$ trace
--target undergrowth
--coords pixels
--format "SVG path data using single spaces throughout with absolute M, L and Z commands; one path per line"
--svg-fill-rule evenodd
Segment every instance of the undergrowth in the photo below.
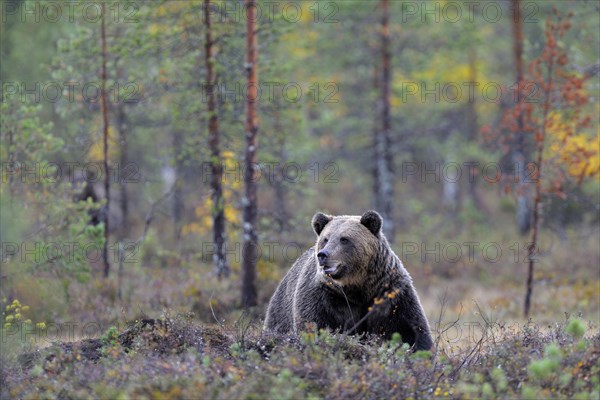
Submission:
M 314 329 L 295 335 L 272 335 L 262 332 L 251 323 L 241 323 L 234 327 L 200 325 L 188 316 L 136 320 L 121 332 L 112 326 L 101 338 L 69 343 L 57 342 L 48 347 L 20 354 L 16 359 L 1 359 L 2 398 L 115 398 L 120 399 L 217 398 L 221 399 L 374 398 L 568 398 L 597 399 L 600 395 L 600 335 L 577 318 L 570 318 L 547 329 L 537 329 L 531 324 L 517 331 L 485 333 L 456 353 L 448 353 L 439 339 L 435 350 L 414 352 L 396 335 L 386 343 L 375 337 L 356 337 Z

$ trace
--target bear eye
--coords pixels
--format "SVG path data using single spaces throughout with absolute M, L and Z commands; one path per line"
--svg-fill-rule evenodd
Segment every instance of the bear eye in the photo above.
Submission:
M 324 246 L 326 243 L 327 245 L 328 239 L 327 238 L 324 238 L 322 242 Z
M 341 238 L 340 239 L 340 243 L 344 244 L 348 244 L 349 243 L 349 239 L 348 239 L 344 237 L 343 237 Z

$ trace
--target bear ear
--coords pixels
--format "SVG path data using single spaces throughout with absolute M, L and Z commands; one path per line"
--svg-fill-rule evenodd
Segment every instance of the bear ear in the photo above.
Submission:
M 318 237 L 322 231 L 327 224 L 331 221 L 333 217 L 330 216 L 320 212 L 319 212 L 314 215 L 312 220 L 312 224 L 314 231 L 317 235 Z
M 383 221 L 379 213 L 375 211 L 370 210 L 363 214 L 360 220 L 361 224 L 368 228 L 370 232 L 377 236 L 381 229 Z

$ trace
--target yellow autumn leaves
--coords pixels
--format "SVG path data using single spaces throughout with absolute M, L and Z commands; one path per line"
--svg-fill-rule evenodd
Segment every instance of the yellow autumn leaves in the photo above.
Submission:
M 588 134 L 581 132 L 577 132 L 573 122 L 564 118 L 560 112 L 554 111 L 548 116 L 548 123 L 546 127 L 550 144 L 550 148 L 551 156 L 555 158 L 558 164 L 564 167 L 568 174 L 579 182 L 585 178 L 600 178 L 600 128 L 596 127 L 597 130 L 595 134 Z
M 239 225 L 241 220 L 240 211 L 235 207 L 234 202 L 235 193 L 239 192 L 242 184 L 241 174 L 236 173 L 234 174 L 224 174 L 222 178 L 224 207 L 224 213 L 227 223 L 234 225 Z M 207 196 L 199 206 L 195 208 L 195 216 L 197 220 L 183 226 L 181 234 L 186 235 L 194 233 L 200 235 L 208 235 L 212 228 L 212 212 L 214 205 L 211 197 Z M 235 154 L 231 151 L 224 151 L 222 154 L 223 167 L 224 171 L 239 171 L 239 164 L 235 159 Z

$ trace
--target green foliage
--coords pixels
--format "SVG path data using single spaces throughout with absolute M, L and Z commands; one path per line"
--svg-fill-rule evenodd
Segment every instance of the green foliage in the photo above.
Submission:
M 556 373 L 559 367 L 562 356 L 560 348 L 555 343 L 546 345 L 544 353 L 544 358 L 539 360 L 532 361 L 529 366 L 529 372 L 534 378 L 540 381 L 546 380 L 552 375 Z
M 529 370 L 532 376 L 539 380 L 545 380 L 548 376 L 556 371 L 559 365 L 559 361 L 552 359 L 545 358 L 540 360 L 534 361 L 530 364 Z
M 74 197 L 82 188 L 63 176 L 67 173 L 54 160 L 57 154 L 65 145 L 65 140 L 56 133 L 52 123 L 42 123 L 40 119 L 41 105 L 32 105 L 12 99 L 1 104 L 2 117 L 0 127 L 2 134 L 1 156 L 3 160 L 11 160 L 11 169 L 2 169 L 3 174 L 0 189 L 0 212 L 2 216 L 0 236 L 7 247 L 3 246 L 3 273 L 7 273 L 11 287 L 21 288 L 15 294 L 31 303 L 55 304 L 57 299 L 42 298 L 43 295 L 56 296 L 57 291 L 49 290 L 54 284 L 61 289 L 57 292 L 63 295 L 62 304 L 68 303 L 71 282 L 86 283 L 90 277 L 90 249 L 101 249 L 104 241 L 103 226 L 88 226 L 89 212 L 99 209 L 100 205 L 85 201 L 73 202 Z M 32 277 L 36 279 L 45 277 L 44 290 L 37 290 L 32 284 Z M 3 285 L 2 293 L 6 295 L 7 286 Z M 36 308 L 37 314 L 44 311 Z M 23 171 L 32 171 L 29 175 Z M 52 310 L 45 310 L 48 315 Z M 22 285 L 24 281 L 31 284 Z
M 450 398 L 596 398 L 600 389 L 597 353 L 600 349 L 600 337 L 596 334 L 581 350 L 570 340 L 563 326 L 548 334 L 527 332 L 512 333 L 493 343 L 469 351 L 472 361 L 463 354 L 449 355 L 439 354 L 433 361 L 429 352 L 409 354 L 403 345 L 398 352 L 381 351 L 398 349 L 398 344 L 365 338 L 360 339 L 326 331 L 309 331 L 299 336 L 269 336 L 249 332 L 242 347 L 235 334 L 218 328 L 197 325 L 184 318 L 137 321 L 119 335 L 116 327 L 109 328 L 100 340 L 71 343 L 67 346 L 59 343 L 42 351 L 39 357 L 27 355 L 11 361 L 6 370 L 6 386 L 16 398 L 38 393 L 41 382 L 48 395 L 60 393 L 74 397 L 121 396 L 127 398 L 151 395 L 157 397 L 247 398 L 252 399 L 277 398 L 427 398 L 431 397 Z M 91 384 L 84 378 L 91 373 L 98 378 Z M 17 372 L 20 363 L 27 362 L 23 372 Z M 534 359 L 541 351 L 544 355 L 542 360 Z M 162 372 L 157 375 L 157 365 Z
M 402 338 L 399 332 L 394 332 L 390 341 L 390 344 L 393 345 L 400 346 L 402 343 Z
M 307 388 L 307 382 L 294 374 L 290 369 L 285 368 L 280 371 L 275 380 L 269 394 L 269 398 L 287 399 L 291 400 L 297 398 L 299 396 L 303 396 Z M 308 398 L 314 398 L 312 395 Z
M 114 326 L 112 326 L 102 335 L 101 339 L 104 346 L 113 346 L 117 345 L 118 336 L 119 334 L 118 330 L 119 329 Z
M 0 103 L 0 112 L 3 116 L 0 120 L 0 130 L 2 134 L 3 144 L 1 154 L 3 160 L 9 160 L 24 164 L 29 164 L 30 169 L 34 163 L 48 163 L 50 157 L 64 146 L 64 140 L 52 132 L 53 124 L 49 122 L 41 122 L 40 117 L 41 105 L 22 103 L 18 97 L 7 96 L 7 100 Z M 52 180 L 33 180 L 32 183 L 51 184 Z M 40 165 L 42 169 L 48 165 Z
M 539 398 L 540 396 L 539 390 L 534 387 L 533 387 L 526 383 L 522 384 L 521 393 L 522 398 L 526 399 L 530 399 Z
M 580 319 L 576 318 L 572 318 L 569 322 L 566 328 L 566 332 L 570 334 L 573 338 L 578 339 L 582 338 L 585 332 L 585 326 L 584 322 Z
M 502 393 L 507 390 L 508 386 L 506 375 L 503 370 L 499 365 L 498 367 L 493 369 L 491 373 L 492 381 L 494 385 L 497 389 L 498 393 Z
M 431 351 L 423 350 L 418 350 L 420 351 L 416 351 L 411 357 L 415 359 L 421 359 L 426 360 L 431 359 L 432 355 Z
M 562 356 L 560 348 L 557 344 L 553 343 L 548 345 L 547 345 L 545 349 L 545 356 L 546 358 L 554 360 L 558 362 L 562 359 Z

